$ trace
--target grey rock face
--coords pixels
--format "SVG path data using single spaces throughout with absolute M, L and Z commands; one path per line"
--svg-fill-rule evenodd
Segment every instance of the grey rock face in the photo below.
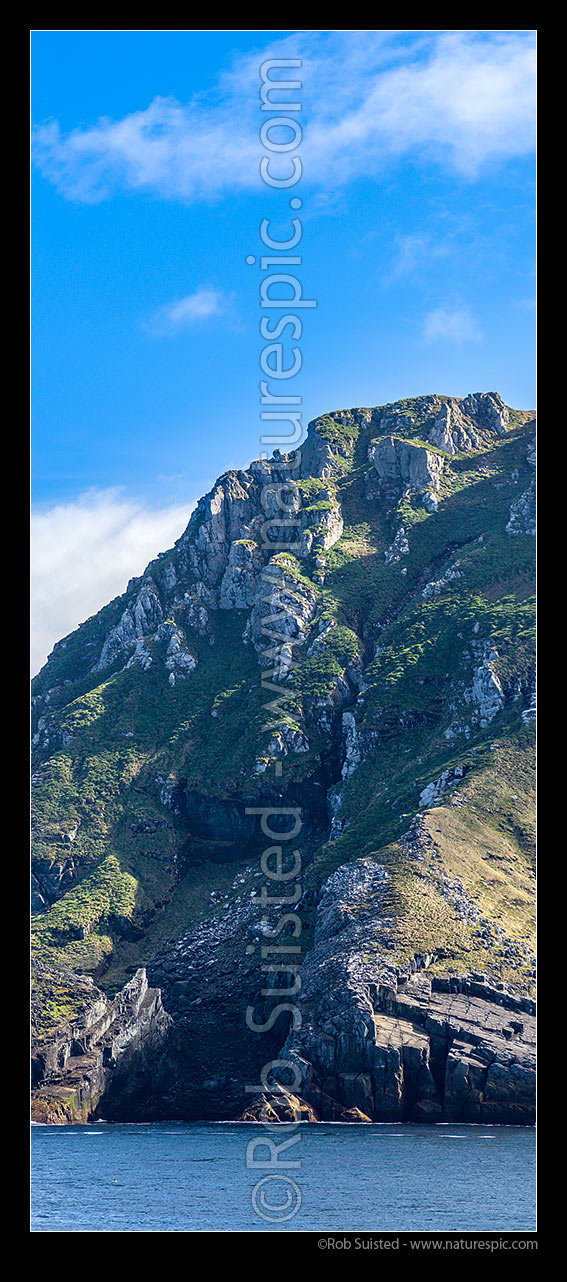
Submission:
M 463 414 L 460 401 L 451 400 L 442 405 L 436 416 L 428 437 L 430 442 L 451 454 L 460 451 L 468 451 L 481 447 L 482 441 L 472 422 Z
M 342 460 L 348 458 L 350 450 L 349 440 L 354 441 L 358 429 L 366 430 L 372 419 L 372 411 L 363 407 L 339 412 L 333 412 L 309 423 L 307 439 L 301 448 L 301 476 L 328 479 L 339 474 L 342 468 Z M 323 422 L 337 424 L 337 433 L 321 432 L 320 427 Z M 353 434 L 348 434 L 351 427 Z
M 422 591 L 422 595 L 423 599 L 428 600 L 443 593 L 447 585 L 451 582 L 464 577 L 462 572 L 459 568 L 461 562 L 457 559 L 447 570 L 443 576 L 436 580 L 432 580 L 427 583 Z
M 528 725 L 536 721 L 537 715 L 537 697 L 535 683 L 530 698 L 530 702 L 527 708 L 522 713 L 523 724 Z
M 471 976 L 430 978 L 424 969 L 432 958 L 417 958 L 410 968 L 399 970 L 387 955 L 393 940 L 387 906 L 388 877 L 384 868 L 364 858 L 339 869 L 325 884 L 317 912 L 315 946 L 303 965 L 302 1027 L 290 1034 L 281 1055 L 294 1063 L 302 1080 L 297 1092 L 323 1120 L 335 1120 L 354 1107 L 372 1121 L 475 1121 L 531 1124 L 534 1116 L 535 1090 L 534 1004 L 527 999 L 516 999 Z
M 509 417 L 509 412 L 498 393 L 493 392 L 469 394 L 460 404 L 465 414 L 469 416 L 478 427 L 498 436 L 505 436 L 508 429 Z
M 146 641 L 140 637 L 136 642 L 133 653 L 126 664 L 126 668 L 137 667 L 147 671 L 152 665 L 152 658 L 147 648 Z
M 342 717 L 342 723 L 344 743 L 344 760 L 341 776 L 344 779 L 348 778 L 365 758 L 379 740 L 378 732 L 360 727 L 353 712 L 345 711 Z
M 241 609 L 250 608 L 256 600 L 258 578 L 263 562 L 261 553 L 255 544 L 244 540 L 237 540 L 231 544 L 228 565 L 223 577 L 220 588 L 219 605 L 221 609 Z
M 302 448 L 301 476 L 311 476 L 321 479 L 328 479 L 336 475 L 340 468 L 339 459 L 348 455 L 345 447 L 335 446 L 327 440 L 323 439 L 315 430 L 316 424 L 309 425 L 311 430 Z
M 174 685 L 177 677 L 187 677 L 197 666 L 197 660 L 188 648 L 183 632 L 173 624 L 161 625 L 168 631 L 165 665 L 169 672 L 169 684 Z
M 386 436 L 377 441 L 369 450 L 369 460 L 373 463 L 381 483 L 392 489 L 407 487 L 412 492 L 430 488 L 434 490 L 438 490 L 443 467 L 443 457 L 426 448 L 392 436 Z
M 303 525 L 307 527 L 305 532 L 308 537 L 311 533 L 311 540 L 300 549 L 299 555 L 306 556 L 314 545 L 318 548 L 327 549 L 333 546 L 342 535 L 344 527 L 343 519 L 339 507 L 335 504 L 332 508 L 313 511 L 304 510 L 301 517 Z M 309 527 L 315 527 L 312 535 Z
M 105 639 L 99 658 L 92 671 L 104 671 L 125 655 L 136 649 L 136 643 L 154 632 L 163 620 L 163 612 L 158 591 L 155 583 L 149 576 L 142 584 L 133 603 L 124 611 L 118 624 L 112 628 Z M 145 663 L 142 647 L 138 647 L 138 655 L 141 666 L 150 666 Z
M 388 565 L 398 563 L 402 557 L 408 555 L 410 550 L 404 527 L 402 525 L 398 530 L 391 546 L 386 550 L 385 557 L 385 563 Z
M 33 858 L 32 862 L 31 885 L 31 911 L 33 915 L 41 913 L 65 893 L 73 884 L 76 878 L 77 872 L 73 858 L 55 858 L 51 860 Z
M 183 638 L 186 627 L 213 639 L 209 614 L 210 610 L 247 610 L 258 604 L 260 571 L 270 563 L 272 552 L 287 547 L 302 559 L 330 548 L 343 533 L 343 517 L 332 490 L 321 492 L 322 506 L 305 501 L 294 477 L 298 475 L 300 455 L 288 459 L 276 450 L 272 459 L 254 462 L 247 472 L 227 472 L 198 504 L 185 531 L 164 562 L 161 555 L 148 566 L 144 576 L 129 581 L 125 607 L 117 623 L 109 628 L 92 671 L 101 673 L 116 665 L 149 669 L 155 658 L 152 643 L 163 641 L 164 620 L 174 620 L 178 639 L 173 640 L 165 662 L 173 685 L 179 675 L 187 675 L 195 660 Z M 313 448 L 317 450 L 322 443 L 315 430 Z
M 243 530 L 257 513 L 258 509 L 249 492 L 249 487 L 244 485 L 245 474 L 238 475 L 230 473 L 218 482 L 214 490 L 197 507 L 197 520 L 191 523 L 182 539 L 187 551 L 188 559 L 198 578 L 210 587 L 218 587 L 228 564 L 231 542 L 241 537 Z
M 316 634 L 307 651 L 308 658 L 324 652 L 327 640 L 337 626 L 336 620 L 331 619 L 324 622 L 320 621 L 314 628 Z
M 291 664 L 294 646 L 302 646 L 306 640 L 317 613 L 317 604 L 315 594 L 304 582 L 300 582 L 280 564 L 272 560 L 260 576 L 255 603 L 247 626 L 246 637 L 251 640 L 258 655 L 261 666 L 267 666 L 271 664 L 280 669 L 279 678 L 285 676 Z
M 180 815 L 182 812 L 182 790 L 177 779 L 172 777 L 165 778 L 164 776 L 158 775 L 155 779 L 161 804 L 175 815 Z
M 465 693 L 465 698 L 477 707 L 476 718 L 482 728 L 486 727 L 503 708 L 505 701 L 505 694 L 500 680 L 493 667 L 493 661 L 489 654 L 475 670 L 472 688 Z
M 288 725 L 284 725 L 281 730 L 271 737 L 267 745 L 267 751 L 270 755 L 279 756 L 284 756 L 290 753 L 301 754 L 309 751 L 309 743 L 305 735 L 300 731 Z
M 210 633 L 210 622 L 207 607 L 207 601 L 214 609 L 214 599 L 204 587 L 204 585 L 196 584 L 194 592 L 186 592 L 183 597 L 181 608 L 181 615 L 185 624 L 200 635 L 205 636 Z
M 430 442 L 450 454 L 465 452 L 482 448 L 485 443 L 486 435 L 504 436 L 508 430 L 509 412 L 497 393 L 475 393 L 463 399 L 450 398 L 440 406 L 428 435 Z
M 426 492 L 423 497 L 423 505 L 428 513 L 433 513 L 438 512 L 439 502 L 436 496 L 430 492 Z
M 427 808 L 435 804 L 444 793 L 454 784 L 460 782 L 467 772 L 467 768 L 463 763 L 451 769 L 445 771 L 436 779 L 426 786 L 420 795 L 419 802 L 419 806 L 423 808 Z
M 536 535 L 536 493 L 535 484 L 533 480 L 530 487 L 512 503 L 510 510 L 510 517 L 506 527 L 506 533 Z
M 40 1036 L 32 1040 L 32 1116 L 41 1121 L 85 1121 L 97 1111 L 101 1116 L 111 1115 L 113 1092 L 123 1097 L 135 1093 L 144 1080 L 149 1060 L 154 1057 L 171 1024 L 171 1020 L 164 1010 L 159 989 L 149 988 L 145 969 L 141 967 L 112 1001 L 85 977 L 72 977 L 83 1004 L 83 1011 L 78 1017 L 62 1024 L 47 1041 Z M 54 979 L 70 978 L 55 974 Z
M 334 937 L 341 931 L 349 926 L 353 911 L 364 909 L 369 901 L 380 902 L 388 879 L 386 869 L 370 860 L 360 859 L 352 863 L 343 865 L 332 874 L 323 887 L 318 907 L 315 934 L 315 944 Z

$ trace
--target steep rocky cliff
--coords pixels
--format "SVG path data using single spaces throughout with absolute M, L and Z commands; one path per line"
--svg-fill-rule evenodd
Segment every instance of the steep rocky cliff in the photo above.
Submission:
M 426 396 L 390 405 L 333 412 L 312 422 L 303 449 L 224 474 L 197 507 L 183 535 L 116 599 L 59 644 L 34 682 L 32 904 L 34 958 L 34 1115 L 41 1120 L 83 1120 L 94 1114 L 115 1118 L 282 1116 L 424 1120 L 530 1121 L 533 1117 L 533 751 L 535 696 L 533 640 L 535 423 L 532 412 L 511 410 L 495 392 L 464 397 Z M 279 902 L 266 900 L 267 850 L 280 836 Z M 296 822 L 294 866 L 284 843 Z M 280 1058 L 288 1065 L 261 1078 L 267 1062 Z

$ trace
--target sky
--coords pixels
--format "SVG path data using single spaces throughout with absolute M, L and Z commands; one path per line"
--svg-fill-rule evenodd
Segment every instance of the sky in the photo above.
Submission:
M 290 191 L 272 190 L 263 182 L 259 67 L 267 58 L 300 59 L 300 109 L 302 178 L 290 193 L 302 199 L 301 281 L 304 295 L 318 304 L 302 313 L 301 368 L 292 390 L 301 396 L 303 422 L 334 408 L 385 403 L 412 395 L 495 390 L 516 409 L 535 406 L 534 341 L 534 34 L 529 31 L 34 31 L 32 43 L 32 671 L 40 667 L 53 643 L 126 587 L 127 580 L 180 535 L 198 498 L 230 467 L 244 467 L 261 453 L 260 391 L 260 222 L 268 217 L 274 238 L 289 235 Z

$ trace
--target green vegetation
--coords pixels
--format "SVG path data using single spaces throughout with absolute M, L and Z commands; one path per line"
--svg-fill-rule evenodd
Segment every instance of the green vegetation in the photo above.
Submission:
M 331 629 L 321 642 L 321 648 L 318 653 L 301 661 L 293 675 L 293 688 L 299 692 L 303 700 L 312 700 L 324 698 L 330 694 L 336 684 L 336 678 L 342 675 L 359 653 L 360 643 L 356 633 L 347 627 L 338 626 Z
M 34 924 L 32 940 L 34 954 L 57 966 L 89 970 L 96 969 L 104 957 L 112 948 L 112 943 L 104 929 L 104 924 L 131 918 L 138 890 L 138 883 L 132 875 L 122 871 L 116 856 L 108 855 L 79 885 L 71 890 Z

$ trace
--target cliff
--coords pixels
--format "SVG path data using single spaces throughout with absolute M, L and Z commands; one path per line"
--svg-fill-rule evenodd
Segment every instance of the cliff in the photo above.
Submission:
M 224 474 L 197 507 L 183 535 L 115 600 L 58 644 L 34 683 L 32 909 L 37 1028 L 34 1040 L 34 1114 L 39 1119 L 259 1116 L 263 1108 L 326 1119 L 531 1121 L 533 1117 L 534 912 L 533 845 L 535 423 L 532 413 L 508 408 L 495 392 L 465 397 L 425 396 L 386 406 L 332 412 L 312 422 L 303 449 Z M 280 806 L 300 815 L 301 888 L 287 924 L 276 906 L 263 906 L 261 856 L 267 845 L 256 812 Z M 263 1064 L 282 1056 L 295 1066 L 293 1084 L 283 1077 L 270 1101 L 259 1080 Z M 248 1026 L 270 1023 L 274 990 L 287 1006 L 261 1036 Z M 278 961 L 268 942 L 277 937 L 295 961 Z

